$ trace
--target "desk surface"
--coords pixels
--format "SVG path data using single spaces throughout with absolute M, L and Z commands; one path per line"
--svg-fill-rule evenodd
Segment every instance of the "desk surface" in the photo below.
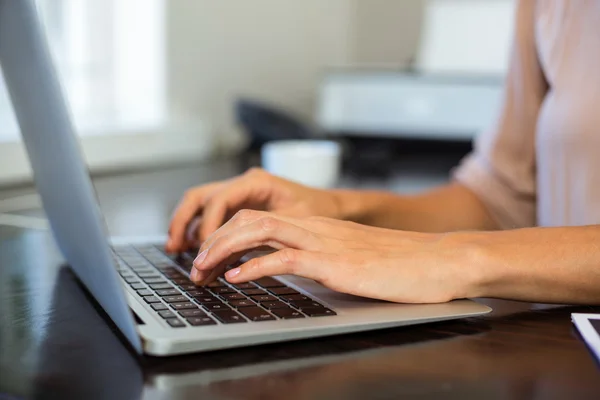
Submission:
M 324 338 L 163 359 L 137 359 L 127 348 L 101 312 L 82 289 L 69 270 L 61 266 L 62 261 L 47 231 L 0 227 L 0 399 L 3 393 L 19 397 L 95 399 L 175 398 L 272 399 L 349 399 L 414 397 L 425 398 L 598 398 L 600 394 L 600 371 L 570 322 L 570 312 L 600 312 L 598 307 L 552 307 L 534 304 L 484 299 L 479 300 L 493 307 L 494 312 L 484 317 Z M 210 165 L 95 179 L 96 187 L 112 234 L 161 233 L 182 191 L 187 187 L 213 179 L 228 177 L 240 171 L 236 164 L 221 163 Z M 0 191 L 0 198 L 28 191 Z M 20 210 L 20 214 L 35 215 L 37 210 Z

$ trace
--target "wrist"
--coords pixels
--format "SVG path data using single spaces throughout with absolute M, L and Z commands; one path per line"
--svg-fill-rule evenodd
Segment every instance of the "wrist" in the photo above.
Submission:
M 494 254 L 490 242 L 490 235 L 498 234 L 491 232 L 452 232 L 444 235 L 446 244 L 450 248 L 455 250 L 451 252 L 455 255 L 451 264 L 453 278 L 458 283 L 455 298 L 464 298 L 493 297 L 491 290 L 493 283 L 497 281 L 496 271 L 500 270 L 496 266 L 501 263 Z
M 351 221 L 367 225 L 384 226 L 383 221 L 393 214 L 402 214 L 399 204 L 400 197 L 386 192 L 346 190 L 333 190 L 332 192 L 337 201 L 339 213 L 339 219 Z
M 360 222 L 364 213 L 362 208 L 364 207 L 361 194 L 357 191 L 336 189 L 331 191 L 330 192 L 333 198 L 336 210 L 336 219 Z

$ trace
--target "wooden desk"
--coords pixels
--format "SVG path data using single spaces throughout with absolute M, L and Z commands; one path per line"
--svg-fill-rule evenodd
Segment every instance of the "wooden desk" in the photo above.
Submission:
M 600 312 L 600 307 L 547 307 L 533 304 L 481 299 L 496 310 L 490 316 L 372 332 L 277 344 L 164 359 L 136 358 L 128 349 L 117 333 L 62 262 L 49 234 L 43 231 L 0 227 L 0 400 L 3 393 L 21 397 L 73 399 L 201 398 L 246 399 L 351 399 L 415 397 L 428 398 L 518 398 L 600 398 L 600 371 L 570 322 L 570 312 Z M 237 173 L 237 166 L 225 163 L 202 167 L 190 167 L 95 180 L 112 234 L 161 233 L 182 190 L 191 185 Z M 23 214 L 34 215 L 39 212 L 24 210 Z

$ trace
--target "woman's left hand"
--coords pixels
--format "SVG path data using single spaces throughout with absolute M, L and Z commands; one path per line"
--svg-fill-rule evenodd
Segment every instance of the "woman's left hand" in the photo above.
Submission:
M 260 211 L 242 210 L 207 239 L 201 248 L 190 277 L 196 284 L 207 284 L 222 274 L 226 266 L 235 262 L 249 252 L 266 247 L 273 248 L 275 252 L 251 259 L 240 266 L 227 272 L 225 276 L 230 283 L 240 283 L 268 276 L 292 274 L 314 280 L 333 290 L 354 295 L 403 303 L 438 303 L 468 296 L 470 288 L 468 266 L 461 265 L 461 248 L 450 234 L 429 234 L 382 229 L 321 217 L 291 218 Z

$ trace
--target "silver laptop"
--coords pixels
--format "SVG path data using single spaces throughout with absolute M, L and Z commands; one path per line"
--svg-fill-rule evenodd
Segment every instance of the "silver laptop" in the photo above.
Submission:
M 80 280 L 120 330 L 136 353 L 162 356 L 324 336 L 481 315 L 491 311 L 488 307 L 467 299 L 434 305 L 404 305 L 366 299 L 333 292 L 313 281 L 291 276 L 268 278 L 233 286 L 221 279 L 208 287 L 196 287 L 187 278 L 194 254 L 171 256 L 162 251 L 162 238 L 112 239 L 108 237 L 92 184 L 83 159 L 32 0 L 0 0 L 0 62 L 34 173 L 36 183 L 55 238 L 62 253 Z

